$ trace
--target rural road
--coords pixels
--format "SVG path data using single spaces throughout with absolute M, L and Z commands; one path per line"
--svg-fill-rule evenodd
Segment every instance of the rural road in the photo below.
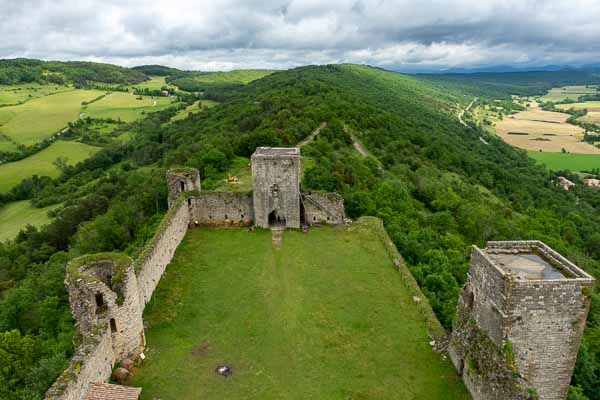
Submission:
M 298 144 L 298 148 L 306 145 L 313 141 L 320 131 L 327 126 L 327 122 L 322 122 L 308 137 Z
M 472 106 L 478 99 L 478 97 L 475 97 L 472 101 L 465 109 L 461 111 L 458 115 L 459 120 L 462 125 L 467 126 L 467 124 L 463 121 L 462 117 L 466 111 L 468 111 Z

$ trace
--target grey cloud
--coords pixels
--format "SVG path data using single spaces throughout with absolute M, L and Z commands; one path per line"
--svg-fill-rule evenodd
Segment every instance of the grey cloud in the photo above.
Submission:
M 0 57 L 22 56 L 49 59 L 86 59 L 111 62 L 127 65 L 154 62 L 190 69 L 224 69 L 258 67 L 285 68 L 312 63 L 345 62 L 362 62 L 392 68 L 437 68 L 502 64 L 526 65 L 600 63 L 600 9 L 594 0 L 548 1 L 528 0 L 393 0 L 214 0 L 158 0 L 152 1 L 82 0 L 0 0 Z

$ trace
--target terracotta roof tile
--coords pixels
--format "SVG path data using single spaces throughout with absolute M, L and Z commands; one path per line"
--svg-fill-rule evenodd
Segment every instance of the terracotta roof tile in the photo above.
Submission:
M 83 400 L 138 400 L 142 389 L 140 388 L 117 385 L 105 383 L 91 383 Z

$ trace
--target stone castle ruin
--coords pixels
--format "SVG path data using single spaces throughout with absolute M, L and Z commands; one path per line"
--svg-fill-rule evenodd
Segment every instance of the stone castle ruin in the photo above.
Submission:
M 335 193 L 305 192 L 301 190 L 301 161 L 299 149 L 259 147 L 252 157 L 253 190 L 249 192 L 202 192 L 198 170 L 189 168 L 172 169 L 167 172 L 168 198 L 169 209 L 154 236 L 136 259 L 114 253 L 87 255 L 71 261 L 67 267 L 66 285 L 78 332 L 75 339 L 75 353 L 69 367 L 46 393 L 46 399 L 80 400 L 93 391 L 95 398 L 107 398 L 125 388 L 107 384 L 115 364 L 131 365 L 130 360 L 141 358 L 146 344 L 143 322 L 143 311 L 188 229 L 197 226 L 255 226 L 263 228 L 295 228 L 318 224 L 340 224 L 345 222 L 343 199 Z M 452 360 L 475 400 L 565 399 L 590 303 L 590 294 L 594 279 L 540 241 L 521 242 L 490 242 L 484 250 L 474 247 L 468 279 L 459 299 L 457 323 L 450 342 L 449 351 Z M 415 282 L 381 224 L 382 240 L 394 255 L 394 263 L 410 282 Z M 431 318 L 437 322 L 429 306 L 425 305 Z M 414 283 L 416 293 L 422 297 L 418 286 Z M 134 398 L 140 391 L 132 390 Z
M 562 400 L 566 398 L 589 308 L 594 278 L 540 241 L 516 241 L 511 242 L 488 242 L 485 249 L 473 248 L 468 279 L 459 298 L 457 322 L 452 335 L 449 350 L 452 361 L 461 375 L 474 400 L 510 400 L 525 399 Z
M 188 228 L 196 226 L 255 226 L 267 228 L 272 226 L 298 228 L 302 225 L 327 224 L 340 224 L 345 221 L 343 199 L 335 193 L 303 193 L 300 189 L 300 151 L 296 148 L 272 148 L 260 147 L 252 157 L 253 192 L 202 192 L 198 170 L 190 168 L 169 169 L 167 176 L 169 210 L 154 236 L 135 260 L 121 254 L 105 253 L 84 256 L 71 261 L 67 267 L 66 283 L 72 312 L 77 325 L 76 350 L 69 367 L 46 393 L 46 399 L 79 400 L 91 392 L 106 391 L 108 398 L 119 389 L 111 385 L 97 384 L 108 380 L 115 364 L 143 356 L 145 337 L 143 322 L 143 311 Z

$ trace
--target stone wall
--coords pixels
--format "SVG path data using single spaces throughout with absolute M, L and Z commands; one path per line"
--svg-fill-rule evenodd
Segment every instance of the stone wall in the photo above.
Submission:
M 336 193 L 314 192 L 304 192 L 301 194 L 302 205 L 304 209 L 304 219 L 306 223 L 310 225 L 317 224 L 340 224 L 344 223 L 345 216 L 344 213 L 344 205 L 343 198 Z
M 83 342 L 76 349 L 75 353 L 71 360 L 68 368 L 55 382 L 46 394 L 45 399 L 50 400 L 81 400 L 88 387 L 91 382 L 104 381 L 111 375 L 114 359 L 110 330 L 105 321 L 97 326 L 87 336 L 78 338 Z
M 242 226 L 251 225 L 254 219 L 253 200 L 251 192 L 202 192 L 190 197 L 191 203 L 191 212 L 190 223 L 195 225 L 212 226 Z
M 135 268 L 137 276 L 140 300 L 142 307 L 150 301 L 152 294 L 161 278 L 167 265 L 169 264 L 178 246 L 185 236 L 190 220 L 190 213 L 188 204 L 186 199 L 182 195 L 171 207 L 158 228 L 154 236 L 146 246 L 135 262 Z
M 90 382 L 105 381 L 110 377 L 114 363 L 124 358 L 136 358 L 144 348 L 145 342 L 142 316 L 145 304 L 150 301 L 153 292 L 187 230 L 190 216 L 190 209 L 185 196 L 180 196 L 172 205 L 159 226 L 155 235 L 134 262 L 128 257 L 119 254 L 109 253 L 84 256 L 70 262 L 67 268 L 67 278 L 65 282 L 68 288 L 71 306 L 81 343 L 76 343 L 76 353 L 71 362 L 69 367 L 57 380 L 46 394 L 46 399 L 59 400 L 80 400 L 85 393 Z

